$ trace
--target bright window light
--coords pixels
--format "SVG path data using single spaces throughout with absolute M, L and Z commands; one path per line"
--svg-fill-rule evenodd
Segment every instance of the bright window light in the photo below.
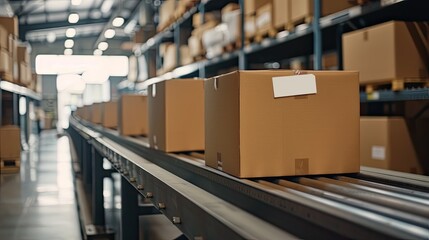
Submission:
M 68 22 L 73 24 L 78 22 L 79 20 L 79 15 L 76 13 L 71 13 L 68 18 Z
M 103 71 L 110 76 L 127 76 L 128 72 L 128 56 L 104 56 L 82 55 L 73 55 L 69 56 L 59 55 L 37 55 L 35 60 L 36 70 L 36 74 L 56 75 L 63 74 L 69 74 L 73 73 L 77 74 L 81 74 L 89 70 Z
M 67 38 L 71 38 L 75 37 L 76 33 L 76 29 L 74 28 L 68 28 L 66 31 L 66 36 Z
M 115 31 L 114 29 L 107 29 L 104 34 L 104 35 L 106 39 L 110 39 L 114 37 L 116 32 Z
M 64 44 L 65 48 L 73 48 L 74 44 L 74 41 L 71 39 L 67 39 Z
M 101 56 L 103 53 L 103 51 L 99 49 L 95 49 L 93 53 L 95 56 Z
M 72 55 L 73 54 L 73 50 L 69 48 L 68 48 L 64 50 L 64 55 Z
M 99 49 L 103 51 L 107 50 L 108 46 L 108 43 L 106 42 L 100 42 L 98 45 L 98 49 Z
M 89 71 L 85 71 L 82 75 L 82 78 L 86 83 L 91 84 L 99 84 L 103 83 L 109 79 L 109 75 L 104 72 L 105 71 L 101 71 L 87 70 Z
M 71 4 L 75 6 L 77 6 L 81 4 L 82 2 L 82 0 L 71 0 Z
M 49 32 L 47 35 L 47 40 L 50 44 L 51 43 L 55 42 L 56 38 L 56 34 L 53 32 Z
M 76 74 L 62 74 L 57 76 L 57 91 L 60 92 L 67 92 L 77 94 L 81 94 L 84 92 L 86 84 L 85 82 L 80 75 Z
M 114 27 L 121 27 L 124 23 L 124 21 L 125 23 L 124 18 L 120 17 L 117 17 L 113 19 L 112 24 Z

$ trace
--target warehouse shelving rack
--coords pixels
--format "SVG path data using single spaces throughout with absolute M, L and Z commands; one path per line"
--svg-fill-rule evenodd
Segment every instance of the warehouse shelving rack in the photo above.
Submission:
M 0 79 L 0 106 L 1 114 L 0 125 L 18 125 L 21 129 L 21 139 L 22 147 L 25 151 L 29 148 L 29 144 L 30 136 L 33 130 L 32 127 L 30 115 L 30 106 L 32 103 L 34 107 L 40 106 L 41 99 L 41 95 L 29 89 L 10 82 L 6 81 Z M 25 104 L 25 114 L 21 115 L 19 112 L 20 104 Z M 21 97 L 25 99 L 25 103 L 20 101 Z

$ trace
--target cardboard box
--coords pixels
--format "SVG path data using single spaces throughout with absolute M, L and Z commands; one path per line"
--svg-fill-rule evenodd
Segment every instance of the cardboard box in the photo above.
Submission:
M 104 102 L 102 105 L 102 123 L 103 127 L 108 128 L 112 128 L 116 129 L 118 125 L 118 102 L 114 101 L 109 101 L 111 102 Z
M 31 81 L 31 79 L 29 75 L 29 71 L 30 71 L 31 74 L 31 70 L 29 68 L 28 64 L 24 62 L 20 62 L 19 65 L 19 81 L 17 83 L 21 84 L 19 85 L 27 86 Z
M 176 46 L 175 44 L 171 44 L 167 46 L 166 51 L 164 57 L 163 69 L 167 72 L 173 70 L 177 65 L 176 55 L 177 56 Z
M 11 74 L 11 58 L 8 52 L 4 49 L 0 49 L 0 72 L 2 72 Z
M 102 122 L 102 103 L 93 103 L 90 108 L 90 121 L 95 124 L 101 124 Z
M 130 136 L 148 135 L 148 121 L 147 100 L 147 96 L 135 94 L 125 94 L 120 97 L 118 105 L 118 130 L 121 135 Z
M 7 33 L 17 37 L 19 36 L 18 25 L 18 19 L 15 15 L 15 17 L 6 17 L 0 16 L 0 25 L 4 27 L 6 29 Z
M 257 9 L 266 4 L 271 2 L 271 0 L 245 0 L 244 3 L 244 12 L 246 16 L 250 15 L 254 15 L 255 14 Z
M 303 22 L 307 18 L 313 16 L 314 9 L 313 0 L 290 0 L 291 6 L 290 4 L 291 9 L 290 14 L 290 19 L 292 23 Z M 321 0 L 321 15 L 324 16 L 332 14 L 354 6 L 354 3 L 346 0 Z
M 187 65 L 192 63 L 193 61 L 193 57 L 191 55 L 189 46 L 185 45 L 181 45 L 183 46 L 180 46 L 180 53 L 181 61 L 181 65 Z
M 204 50 L 202 44 L 202 39 L 196 36 L 190 36 L 189 40 L 188 38 L 188 43 L 190 51 L 190 55 L 193 57 L 196 57 L 204 55 Z
M 201 38 L 204 32 L 213 28 L 217 26 L 219 22 L 217 21 L 209 21 L 194 29 L 191 34 L 194 36 Z
M 28 63 L 29 63 L 30 57 L 28 50 L 29 49 L 25 46 L 17 46 L 17 60 L 20 64 L 21 62 Z
M 238 8 L 237 10 L 229 11 L 223 13 L 222 16 L 222 22 L 227 25 L 227 29 L 224 42 L 226 43 L 224 44 L 236 43 L 240 43 L 241 41 L 241 16 L 240 11 Z
M 9 125 L 7 126 L 1 126 L 0 129 L 0 158 L 1 160 L 13 158 L 20 158 L 21 149 L 20 132 L 20 128 L 17 126 Z
M 210 11 L 212 12 L 208 12 L 204 13 L 204 18 L 202 23 L 201 19 L 201 13 L 195 13 L 192 17 L 192 24 L 194 28 L 198 28 L 199 27 L 203 24 L 210 21 L 215 22 L 219 22 L 221 18 L 221 14 L 220 11 Z
M 360 73 L 360 79 L 361 83 L 383 82 L 398 79 L 410 79 L 415 78 L 420 79 L 428 77 L 427 49 L 425 50 L 421 49 L 420 45 L 424 46 L 425 41 L 427 45 L 427 39 L 421 38 L 417 33 L 419 28 L 417 23 L 409 22 L 403 22 L 391 21 L 382 24 L 352 32 L 343 35 L 343 53 L 344 69 L 349 70 L 358 70 Z
M 295 71 L 238 71 L 205 80 L 205 129 L 206 135 L 205 160 L 207 165 L 238 177 L 260 177 L 347 173 L 360 172 L 359 154 L 359 89 L 357 72 L 331 71 L 315 71 L 301 72 L 305 75 L 294 75 Z M 285 89 L 288 96 L 275 98 L 274 94 L 281 94 Z M 316 88 L 317 93 L 312 94 Z
M 423 171 L 418 159 L 406 122 L 402 117 L 361 117 L 360 124 L 360 150 L 361 162 L 363 166 L 399 171 L 403 172 L 423 174 Z
M 271 29 L 277 30 L 275 29 L 284 30 L 289 20 L 290 12 L 290 4 L 289 0 L 273 0 L 268 3 L 260 7 L 256 11 L 256 20 L 257 31 L 263 34 L 267 33 Z
M 8 44 L 9 39 L 9 35 L 5 28 L 4 27 L 0 25 L 0 49 L 5 49 L 7 50 L 9 46 L 9 42 Z
M 175 9 L 176 9 L 176 0 L 165 0 L 160 7 L 159 14 L 159 25 L 164 26 L 173 18 Z
M 148 87 L 149 132 L 149 141 L 151 148 L 158 149 L 167 152 L 174 152 L 189 151 L 204 150 L 204 92 L 202 79 L 175 79 L 153 84 Z
M 245 37 L 249 39 L 254 37 L 256 33 L 256 29 L 255 16 L 253 15 L 248 15 L 250 16 L 245 16 L 245 27 L 244 25 L 245 31 Z
M 221 12 L 222 16 L 227 13 L 230 12 L 235 11 L 240 9 L 239 4 L 235 3 L 230 3 L 228 4 L 221 9 Z

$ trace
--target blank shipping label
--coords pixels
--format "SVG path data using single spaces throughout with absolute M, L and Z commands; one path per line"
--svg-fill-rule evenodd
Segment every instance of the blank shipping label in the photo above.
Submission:
M 317 94 L 316 80 L 315 75 L 311 74 L 305 74 L 301 75 L 286 76 L 278 77 L 274 77 L 272 78 L 274 94 L 274 98 L 286 97 L 304 95 L 313 94 Z

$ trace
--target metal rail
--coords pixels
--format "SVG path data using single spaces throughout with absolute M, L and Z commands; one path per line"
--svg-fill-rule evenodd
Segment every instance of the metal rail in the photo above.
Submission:
M 268 179 L 239 179 L 205 166 L 202 159 L 198 159 L 198 154 L 187 155 L 183 154 L 168 154 L 148 148 L 146 143 L 132 138 L 119 136 L 116 132 L 92 125 L 72 118 L 71 122 L 72 128 L 101 134 L 89 141 L 99 153 L 113 163 L 116 169 L 144 196 L 150 199 L 159 210 L 166 215 L 190 238 L 201 237 L 205 239 L 234 238 L 273 239 L 292 235 L 301 238 L 339 237 L 368 239 L 389 238 L 427 239 L 429 235 L 428 201 L 429 187 L 429 177 L 410 175 L 403 177 L 395 173 L 364 168 L 360 174 L 336 175 L 317 177 L 300 177 Z

